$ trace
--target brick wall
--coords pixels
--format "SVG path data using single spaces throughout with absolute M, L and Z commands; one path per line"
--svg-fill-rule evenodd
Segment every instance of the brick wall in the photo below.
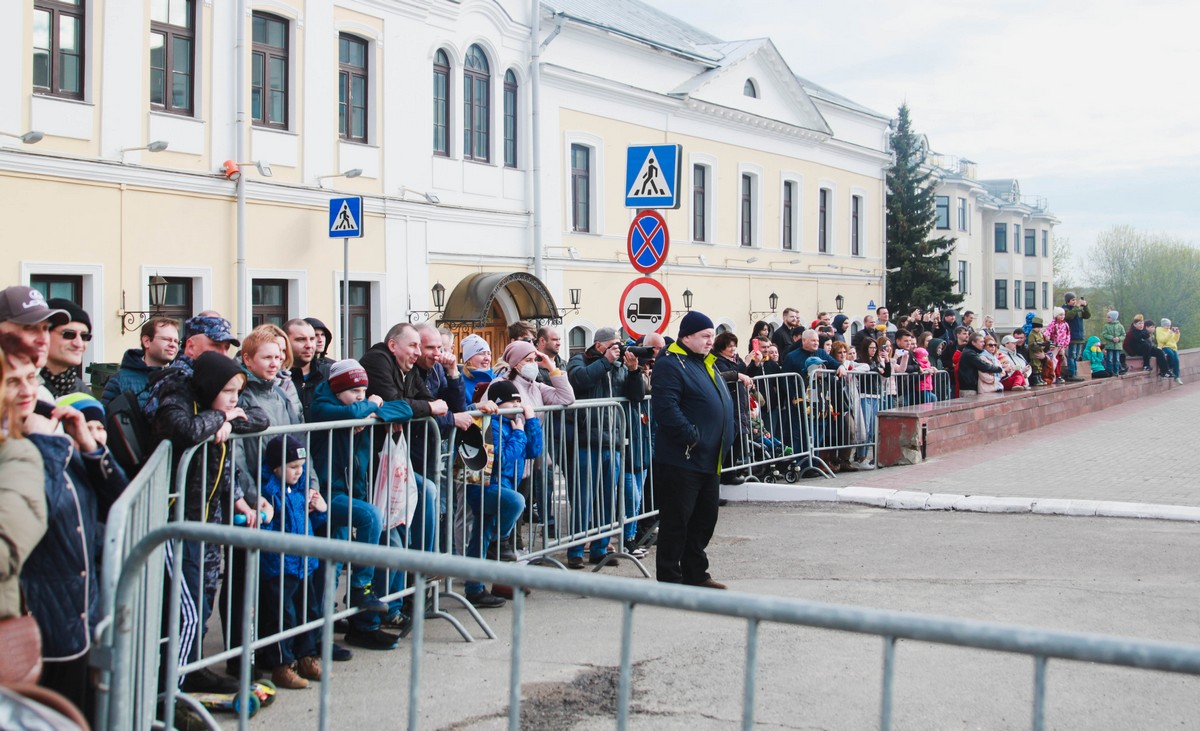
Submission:
M 1102 410 L 1130 400 L 1180 387 L 1171 379 L 1160 378 L 1155 374 L 1132 370 L 1124 377 L 1040 388 L 1028 391 L 984 394 L 980 396 L 890 410 L 879 414 L 879 444 L 878 465 L 883 466 L 906 464 L 1009 437 L 1062 420 Z M 1180 352 L 1181 374 L 1186 384 L 1200 376 L 1200 348 Z M 1086 376 L 1086 367 L 1079 374 Z

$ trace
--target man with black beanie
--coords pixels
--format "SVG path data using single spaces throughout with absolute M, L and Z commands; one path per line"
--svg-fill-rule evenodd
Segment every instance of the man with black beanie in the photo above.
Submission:
M 721 457 L 732 445 L 735 432 L 733 403 L 726 385 L 713 368 L 717 356 L 711 353 L 716 331 L 712 319 L 697 311 L 690 311 L 682 319 L 677 340 L 665 349 L 657 359 L 652 374 L 654 436 L 653 465 L 660 524 L 656 559 L 657 581 L 723 589 L 727 586 L 712 579 L 705 550 L 714 531 L 718 516 Z

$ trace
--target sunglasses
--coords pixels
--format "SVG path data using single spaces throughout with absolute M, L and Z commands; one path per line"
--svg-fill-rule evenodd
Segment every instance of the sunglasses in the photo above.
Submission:
M 990 348 L 997 347 L 997 344 L 995 343 L 988 343 L 984 346 Z
M 91 342 L 93 335 L 89 332 L 82 332 L 71 329 L 64 329 L 59 333 L 64 340 L 73 341 L 77 336 L 85 342 Z

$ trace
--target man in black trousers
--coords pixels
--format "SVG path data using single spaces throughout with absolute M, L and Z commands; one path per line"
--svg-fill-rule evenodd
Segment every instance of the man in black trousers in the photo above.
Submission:
M 727 586 L 712 579 L 705 550 L 714 531 L 718 515 L 721 457 L 732 444 L 735 430 L 733 406 L 728 387 L 714 370 L 715 355 L 711 353 L 716 331 L 710 318 L 697 311 L 690 311 L 681 320 L 678 339 L 659 354 L 652 373 L 654 437 L 653 464 L 660 519 L 656 564 L 658 581 L 723 589 Z

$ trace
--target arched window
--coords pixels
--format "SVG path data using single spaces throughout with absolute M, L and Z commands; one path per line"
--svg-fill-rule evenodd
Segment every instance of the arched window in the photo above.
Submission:
M 568 334 L 568 351 L 571 356 L 584 352 L 587 348 L 587 342 L 588 334 L 585 328 L 578 326 L 571 328 Z
M 433 150 L 436 155 L 449 156 L 448 138 L 449 118 L 449 88 L 450 68 L 448 56 L 445 51 L 439 49 L 435 55 L 433 70 L 433 104 L 434 108 L 433 117 Z
M 485 162 L 489 161 L 489 100 L 490 74 L 488 60 L 479 45 L 472 45 L 468 50 L 464 64 L 464 81 L 463 86 L 464 108 L 464 137 L 463 158 Z
M 503 100 L 504 110 L 503 122 L 504 126 L 504 166 L 517 168 L 517 81 L 516 76 L 512 70 L 508 70 L 505 75 Z
M 753 79 L 747 79 L 744 84 L 743 92 L 745 96 L 753 98 L 758 98 L 758 92 L 756 84 Z

